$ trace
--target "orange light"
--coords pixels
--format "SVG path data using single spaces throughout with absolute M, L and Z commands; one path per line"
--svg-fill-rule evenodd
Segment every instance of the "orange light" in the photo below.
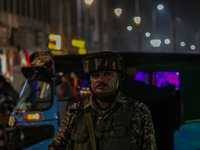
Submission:
M 42 117 L 40 113 L 31 113 L 33 114 L 28 114 L 24 115 L 24 119 L 27 120 L 40 120 Z

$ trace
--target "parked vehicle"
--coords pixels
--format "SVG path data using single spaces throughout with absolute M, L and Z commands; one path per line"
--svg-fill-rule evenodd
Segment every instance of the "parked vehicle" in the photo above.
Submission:
M 10 127 L 6 129 L 6 136 L 8 148 L 10 150 L 20 149 L 27 150 L 42 150 L 47 149 L 48 145 L 52 140 L 56 133 L 59 127 L 60 121 L 65 114 L 67 106 L 74 102 L 79 101 L 90 93 L 87 83 L 86 77 L 82 69 L 82 59 L 84 55 L 57 55 L 50 52 L 37 52 L 30 56 L 31 66 L 22 68 L 22 71 L 26 79 L 17 104 L 13 111 L 9 121 Z M 142 74 L 141 81 L 158 87 L 159 88 L 163 86 L 167 83 L 176 85 L 175 95 L 166 99 L 161 99 L 158 101 L 149 101 L 147 104 L 152 112 L 155 126 L 155 130 L 157 134 L 157 142 L 159 147 L 167 150 L 172 149 L 179 150 L 200 149 L 200 143 L 195 141 L 200 141 L 200 132 L 199 128 L 200 124 L 200 113 L 199 109 L 200 103 L 200 96 L 198 93 L 198 86 L 200 85 L 200 81 L 198 78 L 200 75 L 200 66 L 199 55 L 187 54 L 168 54 L 146 53 L 121 53 L 126 59 L 130 60 L 137 59 L 139 62 L 138 73 Z M 66 86 L 69 89 L 67 93 L 59 90 Z M 65 80 L 67 84 L 62 84 Z M 64 87 L 59 89 L 59 85 Z M 189 141 L 188 137 L 193 137 Z M 64 79 L 71 79 L 67 81 Z

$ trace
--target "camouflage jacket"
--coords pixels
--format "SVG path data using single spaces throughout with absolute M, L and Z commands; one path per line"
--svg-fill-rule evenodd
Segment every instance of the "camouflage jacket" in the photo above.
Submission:
M 140 146 L 142 150 L 155 150 L 157 149 L 155 140 L 155 136 L 153 123 L 150 111 L 149 110 L 146 105 L 137 101 L 135 101 L 133 105 L 134 109 L 134 113 L 135 113 L 131 119 L 132 123 L 131 127 L 134 131 L 135 132 L 139 134 L 139 137 L 133 137 L 131 138 L 131 142 L 132 144 L 136 144 L 136 143 Z M 80 103 L 76 103 L 73 105 L 69 106 L 65 116 L 57 133 L 53 140 L 50 144 L 48 148 L 50 150 L 65 150 L 70 140 L 71 136 L 71 131 L 73 122 L 76 116 L 75 110 L 79 107 Z M 113 103 L 108 109 L 104 110 L 99 109 L 99 108 L 95 101 L 91 96 L 89 99 L 89 103 L 83 107 L 86 108 L 91 107 L 95 114 L 95 120 L 96 124 L 100 124 L 104 122 L 107 118 L 111 117 L 113 113 L 120 105 L 120 101 L 123 100 L 127 101 L 127 99 L 132 99 L 126 97 L 121 93 L 119 93 L 116 99 Z M 141 122 L 139 127 L 137 124 L 136 126 L 136 122 Z

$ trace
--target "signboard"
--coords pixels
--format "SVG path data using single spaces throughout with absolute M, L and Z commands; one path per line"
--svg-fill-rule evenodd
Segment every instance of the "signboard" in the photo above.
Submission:
M 51 49 L 56 50 L 60 50 L 61 48 L 61 36 L 60 35 L 50 34 L 49 35 L 49 41 L 48 48 Z
M 85 48 L 85 42 L 86 41 L 82 40 L 73 39 L 71 42 L 72 46 L 79 48 L 78 49 L 78 54 L 86 54 L 87 52 L 87 50 Z
M 85 41 L 83 40 L 79 40 L 73 39 L 72 42 L 72 46 L 80 48 L 85 48 Z

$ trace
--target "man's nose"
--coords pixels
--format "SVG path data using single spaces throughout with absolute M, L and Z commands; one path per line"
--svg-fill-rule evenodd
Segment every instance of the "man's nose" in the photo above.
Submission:
M 98 78 L 99 81 L 104 81 L 105 77 L 104 75 L 99 75 Z

